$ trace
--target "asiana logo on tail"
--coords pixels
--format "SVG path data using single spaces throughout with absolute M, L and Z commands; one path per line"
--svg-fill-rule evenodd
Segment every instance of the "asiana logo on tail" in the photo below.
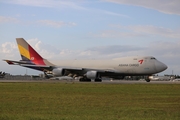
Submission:
M 141 64 L 145 61 L 142 59 L 138 61 L 139 63 L 140 64 Z
M 34 57 L 29 58 L 32 60 L 34 60 Z

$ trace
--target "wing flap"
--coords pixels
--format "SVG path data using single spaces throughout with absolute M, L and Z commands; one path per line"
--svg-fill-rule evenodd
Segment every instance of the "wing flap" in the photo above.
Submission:
M 79 67 L 74 67 L 62 66 L 56 66 L 56 68 L 60 68 L 71 71 L 71 70 L 74 71 L 72 70 L 76 71 L 80 71 L 84 69 Z

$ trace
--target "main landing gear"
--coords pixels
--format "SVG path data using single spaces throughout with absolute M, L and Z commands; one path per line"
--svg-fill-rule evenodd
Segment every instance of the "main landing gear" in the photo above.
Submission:
M 81 82 L 91 82 L 91 79 L 89 79 L 85 77 L 81 78 L 78 80 Z M 102 82 L 102 79 L 98 78 L 98 79 L 93 80 L 96 82 Z
M 89 79 L 85 77 L 81 78 L 78 80 L 81 82 L 91 82 L 91 79 Z
M 102 79 L 98 78 L 98 79 L 93 80 L 96 82 L 102 82 Z
M 149 76 L 146 76 L 145 78 L 146 82 L 150 82 L 150 80 Z

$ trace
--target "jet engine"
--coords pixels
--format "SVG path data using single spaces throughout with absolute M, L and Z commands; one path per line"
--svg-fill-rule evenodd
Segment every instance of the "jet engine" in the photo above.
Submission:
M 99 75 L 97 71 L 89 71 L 86 73 L 86 77 L 89 79 L 97 79 Z
M 61 76 L 65 75 L 65 70 L 61 68 L 56 68 L 52 70 L 52 74 L 55 76 Z

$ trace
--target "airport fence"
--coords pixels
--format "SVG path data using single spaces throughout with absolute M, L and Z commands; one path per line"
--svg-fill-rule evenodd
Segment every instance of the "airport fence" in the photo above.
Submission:
M 4 78 L 0 78 L 1 81 L 1 79 L 6 80 L 42 80 L 46 79 L 38 76 L 28 75 L 5 75 Z

